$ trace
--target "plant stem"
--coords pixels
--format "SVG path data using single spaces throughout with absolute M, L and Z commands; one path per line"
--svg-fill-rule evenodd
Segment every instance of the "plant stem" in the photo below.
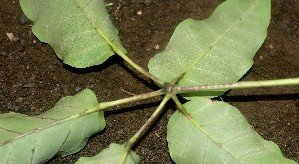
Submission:
M 167 93 L 172 93 L 170 97 L 174 100 L 177 105 L 179 106 L 177 98 L 174 94 L 202 91 L 216 90 L 237 89 L 247 88 L 268 87 L 278 86 L 295 85 L 299 85 L 299 78 L 292 78 L 290 79 L 271 80 L 259 81 L 247 81 L 234 83 L 226 84 L 205 85 L 197 86 L 180 86 L 172 85 L 165 89 L 162 89 L 155 91 L 143 94 L 130 97 L 113 101 L 109 102 L 104 102 L 100 103 L 96 106 L 93 108 L 87 110 L 83 113 L 82 114 L 84 115 L 99 111 L 111 107 L 131 102 L 150 98 L 166 94 Z
M 257 81 L 247 81 L 234 83 L 224 84 L 207 85 L 195 86 L 170 86 L 170 88 L 167 88 L 166 91 L 174 94 L 183 93 L 193 92 L 202 91 L 218 90 L 235 89 L 251 88 L 264 87 L 282 86 L 293 85 L 299 85 L 299 78 L 292 78 L 288 79 L 271 80 Z
M 88 114 L 102 110 L 107 109 L 107 108 L 123 104 L 135 101 L 146 99 L 153 97 L 159 96 L 167 93 L 162 89 L 159 90 L 143 94 L 130 97 L 113 101 L 107 102 L 102 102 L 98 104 L 98 105 L 93 108 L 89 109 L 84 112 L 84 115 Z
M 161 112 L 163 108 L 167 102 L 172 96 L 172 94 L 166 94 L 163 99 L 159 106 L 157 108 L 154 112 L 142 127 L 136 132 L 134 136 L 129 139 L 126 145 L 125 152 L 122 158 L 121 163 L 124 163 L 130 150 L 130 149 L 132 146 L 137 140 L 142 133 L 150 124 Z
M 116 54 L 117 54 L 121 57 L 127 62 L 134 68 L 141 73 L 151 79 L 155 82 L 160 86 L 162 86 L 166 85 L 166 82 L 156 77 L 145 70 L 141 67 L 139 66 L 129 58 L 126 56 L 124 52 L 120 49 L 107 37 L 105 33 L 102 32 L 100 28 L 98 28 L 98 27 L 92 19 L 86 12 L 84 7 L 80 5 L 76 0 L 75 2 L 77 5 L 81 10 L 100 36 L 106 41 Z
M 160 86 L 162 86 L 166 85 L 166 83 L 160 79 L 151 74 L 138 65 L 125 55 L 125 53 L 114 44 L 99 28 L 96 28 L 97 31 L 105 41 L 106 41 L 116 54 L 117 54 L 122 58 L 134 68 L 141 73 L 151 79 L 155 82 Z
M 68 117 L 64 118 L 60 120 L 57 120 L 49 124 L 42 126 L 41 127 L 27 132 L 19 136 L 20 137 L 22 137 L 30 134 L 33 132 L 35 132 L 55 126 L 59 124 L 61 124 L 67 121 L 76 119 L 81 117 L 85 115 L 100 111 L 113 106 L 119 105 L 130 102 L 149 98 L 165 94 L 165 92 L 163 89 L 159 89 L 161 90 L 151 92 L 144 94 L 139 95 L 114 101 L 108 102 L 104 102 L 100 103 L 92 108 L 86 110 L 80 113 L 72 115 Z M 13 141 L 15 139 L 14 137 Z
M 176 104 L 178 108 L 185 116 L 189 115 L 187 111 L 180 101 L 178 100 L 177 95 L 173 95 L 172 98 L 172 99 Z

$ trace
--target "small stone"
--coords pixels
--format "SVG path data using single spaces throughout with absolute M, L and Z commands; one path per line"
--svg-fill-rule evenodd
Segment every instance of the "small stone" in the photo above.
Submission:
M 20 24 L 22 25 L 26 24 L 28 20 L 24 14 L 20 16 L 19 19 Z
M 77 86 L 76 88 L 75 86 L 75 91 L 78 92 L 81 90 L 81 87 Z
M 13 34 L 15 33 L 6 33 L 6 34 L 8 38 L 11 42 L 16 42 L 20 40 L 21 39 Z
M 10 41 L 12 41 L 12 39 L 14 36 L 14 34 L 12 33 L 6 33 L 7 36 Z
M 139 12 L 138 10 L 136 14 L 140 16 L 142 15 L 142 11 L 140 9 Z
M 13 43 L 14 42 L 17 42 L 21 39 L 19 37 L 15 36 L 12 38 Z
M 158 44 L 154 46 L 154 49 L 159 50 L 160 49 L 160 45 Z

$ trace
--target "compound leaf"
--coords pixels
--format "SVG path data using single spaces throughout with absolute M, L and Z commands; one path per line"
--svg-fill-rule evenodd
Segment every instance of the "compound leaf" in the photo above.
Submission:
M 100 31 L 104 34 L 119 48 L 126 52 L 119 40 L 117 31 L 110 20 L 104 4 L 104 0 L 34 0 L 20 0 L 20 4 L 25 15 L 34 22 L 32 30 L 39 40 L 50 44 L 59 58 L 63 60 L 63 62 L 74 67 L 81 68 L 89 67 L 89 66 L 101 64 L 114 54 L 114 52 L 98 32 Z
M 229 83 L 238 81 L 249 69 L 252 65 L 254 56 L 266 38 L 267 30 L 270 20 L 270 0 L 227 0 L 219 5 L 212 15 L 207 19 L 201 21 L 188 19 L 180 23 L 176 28 L 165 50 L 151 59 L 148 66 L 150 73 L 167 82 L 171 82 L 175 81 L 178 85 L 185 86 L 197 85 L 214 84 Z M 210 91 L 208 92 L 200 92 L 195 96 L 219 96 L 226 91 Z M 183 96 L 194 96 L 194 94 L 186 94 Z M 179 79 L 177 82 L 175 79 Z
M 239 163 L 245 164 L 256 163 L 270 164 L 277 163 L 281 163 L 286 164 L 295 162 L 284 157 L 283 156 L 279 148 L 275 143 L 265 140 L 254 131 L 240 112 L 234 107 L 224 102 L 213 102 L 207 98 L 195 98 L 185 104 L 183 104 L 189 115 L 185 116 L 178 110 L 173 114 L 168 123 L 167 130 L 167 139 L 171 157 L 177 164 L 184 163 L 207 163 L 211 164 L 230 163 L 228 164 Z
M 60 99 L 54 107 L 50 110 L 37 116 L 28 116 L 23 114 L 13 113 L 7 113 L 0 116 L 0 163 L 26 163 L 42 163 L 53 157 L 55 155 L 60 155 L 65 156 L 77 152 L 83 148 L 90 136 L 104 129 L 105 125 L 104 114 L 103 112 L 97 112 L 86 115 L 80 114 L 87 109 L 94 107 L 98 104 L 95 94 L 90 89 L 86 89 L 74 96 L 68 96 Z
M 112 164 L 121 163 L 121 160 L 124 154 L 125 150 L 125 144 L 121 145 L 113 143 L 109 145 L 109 148 L 104 149 L 102 152 L 97 155 L 93 157 L 82 157 L 75 163 L 78 164 L 97 164 L 95 163 Z M 140 157 L 134 152 L 130 150 L 130 151 L 124 163 L 127 164 L 136 164 L 140 162 Z

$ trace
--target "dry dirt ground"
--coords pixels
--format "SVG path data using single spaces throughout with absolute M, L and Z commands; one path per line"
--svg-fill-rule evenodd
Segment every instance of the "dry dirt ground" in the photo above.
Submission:
M 49 109 L 63 96 L 72 95 L 85 88 L 91 88 L 96 94 L 100 101 L 110 101 L 131 96 L 131 94 L 141 94 L 157 89 L 154 84 L 141 75 L 137 73 L 120 58 L 116 56 L 112 57 L 102 65 L 85 69 L 75 69 L 63 64 L 57 57 L 49 45 L 40 42 L 31 33 L 32 21 L 21 25 L 19 19 L 22 14 L 18 1 L 8 0 L 0 0 L 0 113 L 4 113 L 9 111 L 18 112 L 30 115 L 37 115 Z M 150 58 L 165 47 L 172 33 L 179 22 L 187 18 L 203 19 L 209 16 L 221 0 L 135 0 L 135 4 L 128 0 L 106 0 L 115 4 L 111 7 L 107 7 L 115 25 L 119 29 L 121 41 L 128 51 L 128 56 L 146 69 Z M 299 161 L 299 86 L 283 87 L 256 89 L 232 90 L 222 99 L 237 107 L 244 115 L 257 132 L 264 138 L 277 143 L 286 157 Z M 299 77 L 299 0 L 272 0 L 272 17 L 267 39 L 262 47 L 256 55 L 253 67 L 242 80 L 261 80 Z M 64 158 L 60 157 L 54 158 L 47 163 L 73 163 L 81 156 L 93 156 L 112 143 L 123 143 L 132 136 L 151 114 L 162 98 L 156 98 L 118 107 L 106 112 L 107 127 L 104 132 L 93 136 L 83 150 L 76 154 Z M 172 163 L 167 151 L 166 132 L 167 121 L 174 110 L 174 106 L 170 103 L 164 112 L 145 134 L 143 138 L 137 143 L 134 149 L 140 156 L 143 163 Z M 21 40 L 11 42 L 5 33 L 13 33 Z M 155 49 L 158 44 L 161 49 Z M 142 14 L 138 15 L 139 10 Z

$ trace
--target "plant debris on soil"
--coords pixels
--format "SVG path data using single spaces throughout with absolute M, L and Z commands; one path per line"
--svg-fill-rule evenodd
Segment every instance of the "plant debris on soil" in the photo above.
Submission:
M 0 7 L 0 108 L 1 114 L 11 111 L 31 115 L 37 115 L 53 107 L 56 102 L 64 96 L 73 95 L 85 88 L 91 88 L 96 94 L 99 101 L 110 101 L 152 91 L 158 88 L 151 81 L 135 71 L 119 57 L 115 55 L 103 64 L 85 69 L 76 69 L 63 64 L 57 57 L 49 45 L 40 42 L 31 32 L 32 23 L 24 17 L 18 1 L 6 0 L 1 0 Z M 218 0 L 134 0 L 105 0 L 114 4 L 107 8 L 114 23 L 119 31 L 122 42 L 128 51 L 128 56 L 141 66 L 147 69 L 147 63 L 152 56 L 165 48 L 176 26 L 186 18 L 203 19 L 207 18 L 222 1 Z M 258 133 L 265 139 L 275 142 L 280 148 L 285 156 L 299 162 L 299 86 L 293 86 L 289 87 L 280 87 L 234 90 L 228 92 L 222 99 L 239 109 Z M 272 2 L 272 16 L 267 39 L 255 57 L 255 62 L 251 70 L 242 80 L 258 80 L 290 78 L 299 77 L 299 0 L 277 0 Z M 116 107 L 104 113 L 108 125 L 104 131 L 91 137 L 84 149 L 78 153 L 65 157 L 55 157 L 47 163 L 74 163 L 80 156 L 94 156 L 111 143 L 124 143 L 136 132 L 156 108 L 162 97 L 151 99 Z M 167 147 L 166 132 L 167 121 L 176 108 L 169 102 L 163 113 L 138 142 L 133 148 L 141 158 L 142 163 L 172 163 Z

